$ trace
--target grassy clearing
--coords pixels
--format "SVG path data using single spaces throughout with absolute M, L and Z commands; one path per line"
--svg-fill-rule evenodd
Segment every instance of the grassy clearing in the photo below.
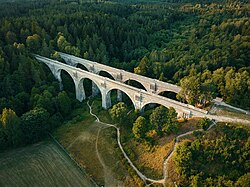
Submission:
M 131 181 L 132 181 L 128 174 L 126 166 L 124 166 L 124 159 L 116 142 L 116 131 L 111 128 L 107 128 L 103 125 L 95 122 L 95 118 L 89 114 L 89 110 L 84 103 L 82 108 L 75 112 L 76 120 L 74 119 L 59 128 L 54 134 L 59 141 L 91 176 L 100 184 L 110 184 L 111 186 L 125 184 L 128 186 L 132 185 Z M 136 142 L 133 138 L 131 127 L 120 125 L 122 142 L 125 147 L 125 149 L 129 156 L 138 168 L 146 175 L 151 178 L 157 179 L 161 179 L 163 175 L 163 164 L 165 157 L 169 154 L 174 143 L 174 138 L 178 135 L 169 135 L 157 140 L 155 145 L 152 149 L 141 143 Z M 94 113 L 97 114 L 102 122 L 113 123 L 107 110 L 103 110 L 101 106 L 101 99 L 95 99 L 94 102 L 90 101 Z M 188 121 L 180 123 L 180 129 L 177 134 L 181 134 L 188 131 L 196 129 L 196 123 L 197 119 L 192 119 Z M 101 159 L 97 157 L 96 147 L 97 135 L 100 128 L 102 129 L 99 134 L 98 141 L 98 149 Z M 81 117 L 82 121 L 77 121 L 79 114 Z
M 146 145 L 138 143 L 133 140 L 128 143 L 132 145 L 131 148 L 134 151 L 135 155 L 135 165 L 147 176 L 154 179 L 162 179 L 163 173 L 163 163 L 167 155 L 170 154 L 170 151 L 174 143 L 173 138 L 173 136 L 171 136 L 160 139 L 154 147 L 150 150 L 149 149 Z
M 46 141 L 26 147 L 8 151 L 0 153 L 0 187 L 9 186 L 13 187 L 18 186 L 71 186 L 94 186 L 90 181 L 79 169 L 61 149 L 56 145 L 50 141 Z
M 102 124 L 95 122 L 95 118 L 90 115 L 88 108 L 84 109 L 85 105 L 83 109 L 79 109 L 78 113 L 82 111 L 83 120 L 78 122 L 74 119 L 60 127 L 54 134 L 54 135 L 59 141 L 67 150 L 71 155 L 100 185 L 111 186 L 125 185 L 128 177 L 128 174 L 125 167 L 121 161 L 123 158 L 116 142 L 116 133 L 115 129 L 107 128 Z M 98 116 L 101 116 L 101 120 L 109 123 L 111 122 L 109 116 L 106 111 L 102 110 L 99 106 L 101 101 L 95 100 L 93 107 L 95 114 L 98 110 Z M 99 135 L 97 138 L 98 132 L 100 129 Z M 97 150 L 96 147 L 96 141 L 97 143 Z M 99 157 L 97 155 L 99 152 Z
M 167 174 L 168 178 L 167 177 L 166 183 L 167 185 L 172 187 L 172 186 L 174 187 L 175 186 L 174 183 L 176 181 L 179 179 L 179 175 L 176 170 L 176 166 L 174 161 L 172 160 L 174 159 L 170 159 L 169 161 Z M 175 154 L 171 157 L 174 158 Z
M 105 165 L 104 171 L 106 175 L 107 174 L 110 173 L 111 175 L 106 177 L 107 179 L 112 180 L 116 180 L 116 182 L 108 181 L 108 184 L 117 184 L 122 185 L 131 186 L 126 180 L 125 178 L 128 177 L 128 173 L 126 169 L 126 166 L 123 165 L 124 158 L 120 150 L 116 141 L 116 130 L 112 128 L 106 128 L 101 131 L 98 141 L 98 151 Z M 111 185 L 107 185 L 105 186 L 109 186 Z M 112 178 L 109 177 L 112 176 Z
M 197 121 L 201 118 L 194 118 L 190 119 L 188 121 L 180 122 L 180 127 L 177 133 L 177 135 L 183 134 L 183 133 L 194 130 L 199 129 L 196 127 Z

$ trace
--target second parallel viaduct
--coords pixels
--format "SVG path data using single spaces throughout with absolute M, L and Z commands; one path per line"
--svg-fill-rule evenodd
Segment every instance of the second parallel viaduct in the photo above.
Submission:
M 113 78 L 115 80 L 124 83 L 129 80 L 133 80 L 138 82 L 143 85 L 143 86 L 148 92 L 152 93 L 159 94 L 164 91 L 173 92 L 177 94 L 181 91 L 181 87 L 173 84 L 168 83 L 140 75 L 126 71 L 112 67 L 102 64 L 88 60 L 84 59 L 71 55 L 65 53 L 59 52 L 60 57 L 68 64 L 76 67 L 78 63 L 79 64 L 83 65 L 88 71 L 93 73 L 98 74 L 102 71 L 109 73 Z

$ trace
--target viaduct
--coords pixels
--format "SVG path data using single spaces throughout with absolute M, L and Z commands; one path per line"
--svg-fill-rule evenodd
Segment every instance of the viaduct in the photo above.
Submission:
M 129 80 L 133 80 L 138 82 L 143 85 L 143 86 L 148 92 L 158 94 L 162 92 L 167 91 L 176 93 L 180 93 L 181 87 L 154 79 L 129 72 L 119 69 L 115 68 L 102 64 L 84 59 L 71 55 L 59 52 L 59 56 L 60 55 L 62 59 L 64 59 L 66 63 L 75 67 L 79 64 L 83 65 L 88 71 L 93 73 L 98 74 L 102 71 L 109 73 L 113 78 L 115 80 L 124 83 Z
M 85 91 L 83 86 L 83 82 L 85 78 L 91 79 L 93 83 L 100 92 L 102 97 L 102 107 L 106 109 L 111 108 L 111 99 L 110 95 L 112 90 L 118 90 L 126 94 L 131 100 L 133 104 L 135 109 L 143 110 L 146 105 L 151 104 L 159 104 L 164 106 L 168 108 L 171 107 L 175 108 L 179 116 L 183 116 L 187 118 L 195 116 L 200 117 L 206 117 L 207 111 L 197 108 L 191 105 L 186 104 L 155 94 L 161 91 L 158 89 L 151 89 L 152 82 L 149 82 L 154 79 L 145 78 L 145 85 L 149 85 L 146 87 L 152 91 L 147 91 L 131 86 L 125 84 L 120 81 L 113 80 L 106 77 L 101 76 L 97 74 L 83 70 L 79 68 L 66 64 L 62 63 L 58 61 L 37 55 L 34 57 L 39 61 L 45 63 L 50 69 L 52 73 L 59 82 L 62 83 L 61 72 L 63 70 L 67 72 L 71 77 L 75 85 L 76 97 L 80 102 L 86 99 Z M 164 89 L 159 85 L 165 84 L 159 81 L 155 81 L 156 85 L 162 90 L 169 90 L 173 92 L 178 92 L 181 88 L 167 83 L 166 84 Z M 120 70 L 115 71 L 108 71 L 114 75 L 122 75 L 122 81 L 130 79 L 129 76 L 131 73 Z M 141 79 L 144 77 L 135 75 L 133 76 L 139 78 L 135 80 Z M 90 68 L 94 66 L 92 65 L 86 66 Z M 96 68 L 96 71 L 101 69 Z M 120 71 L 123 74 L 119 74 Z M 170 85 L 169 87 L 166 85 Z

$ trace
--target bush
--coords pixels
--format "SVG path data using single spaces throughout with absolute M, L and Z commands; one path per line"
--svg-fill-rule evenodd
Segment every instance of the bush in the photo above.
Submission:
M 207 130 L 212 123 L 213 122 L 209 119 L 207 118 L 203 118 L 199 120 L 197 124 L 198 129 L 199 128 L 202 128 L 203 130 Z
M 193 134 L 196 138 L 201 138 L 204 133 L 200 131 L 194 131 Z

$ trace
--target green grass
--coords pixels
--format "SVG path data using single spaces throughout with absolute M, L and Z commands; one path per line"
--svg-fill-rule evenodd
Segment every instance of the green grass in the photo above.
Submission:
M 116 142 L 116 131 L 111 128 L 107 128 L 102 124 L 95 122 L 95 118 L 89 114 L 89 109 L 86 103 L 83 103 L 82 108 L 78 109 L 79 110 L 73 112 L 74 119 L 66 123 L 57 129 L 53 134 L 56 138 L 77 162 L 85 169 L 87 173 L 95 179 L 99 185 L 114 186 L 120 185 L 124 185 L 127 183 L 126 178 L 128 174 L 125 167 L 122 163 L 123 158 Z M 95 99 L 93 105 L 93 112 L 97 113 L 101 120 L 111 124 L 111 120 L 107 110 L 103 110 L 101 107 L 101 102 L 99 99 Z M 106 167 L 104 168 L 97 155 L 96 146 L 96 141 L 98 146 L 98 151 Z M 98 131 L 101 129 L 98 140 L 97 139 Z M 89 102 L 92 104 L 92 101 Z
M 29 146 L 25 147 L 7 151 L 0 154 L 0 187 L 11 186 L 13 187 L 18 186 L 32 186 L 47 186 L 45 187 L 54 186 L 94 186 L 90 181 L 71 160 L 56 144 L 50 141 L 45 141 Z
M 115 182 L 114 184 L 120 184 L 121 180 L 123 182 L 128 173 L 126 168 L 123 164 L 124 162 L 124 158 L 116 142 L 116 133 L 114 129 L 110 128 L 105 128 L 105 126 L 95 122 L 95 118 L 89 114 L 89 109 L 85 101 L 81 108 L 74 111 L 72 117 L 74 117 L 72 120 L 58 128 L 54 134 L 59 141 L 82 167 L 100 184 L 105 184 L 105 173 L 109 172 Z M 165 157 L 171 149 L 175 135 L 167 136 L 156 141 L 156 146 L 149 152 L 148 148 L 135 141 L 132 134 L 131 127 L 127 125 L 120 124 L 121 136 L 126 151 L 139 169 L 148 176 L 157 179 L 162 179 L 162 165 Z M 102 109 L 101 104 L 101 98 L 95 98 L 89 102 L 92 106 L 93 111 L 100 119 L 103 122 L 112 124 L 113 123 L 107 110 Z M 187 122 L 181 123 L 179 133 L 177 134 L 189 131 L 196 128 L 196 120 L 191 120 Z M 98 141 L 98 150 L 104 162 L 107 167 L 107 171 L 105 171 L 97 156 L 95 147 L 98 131 L 102 127 Z M 132 150 L 133 155 L 130 154 Z

